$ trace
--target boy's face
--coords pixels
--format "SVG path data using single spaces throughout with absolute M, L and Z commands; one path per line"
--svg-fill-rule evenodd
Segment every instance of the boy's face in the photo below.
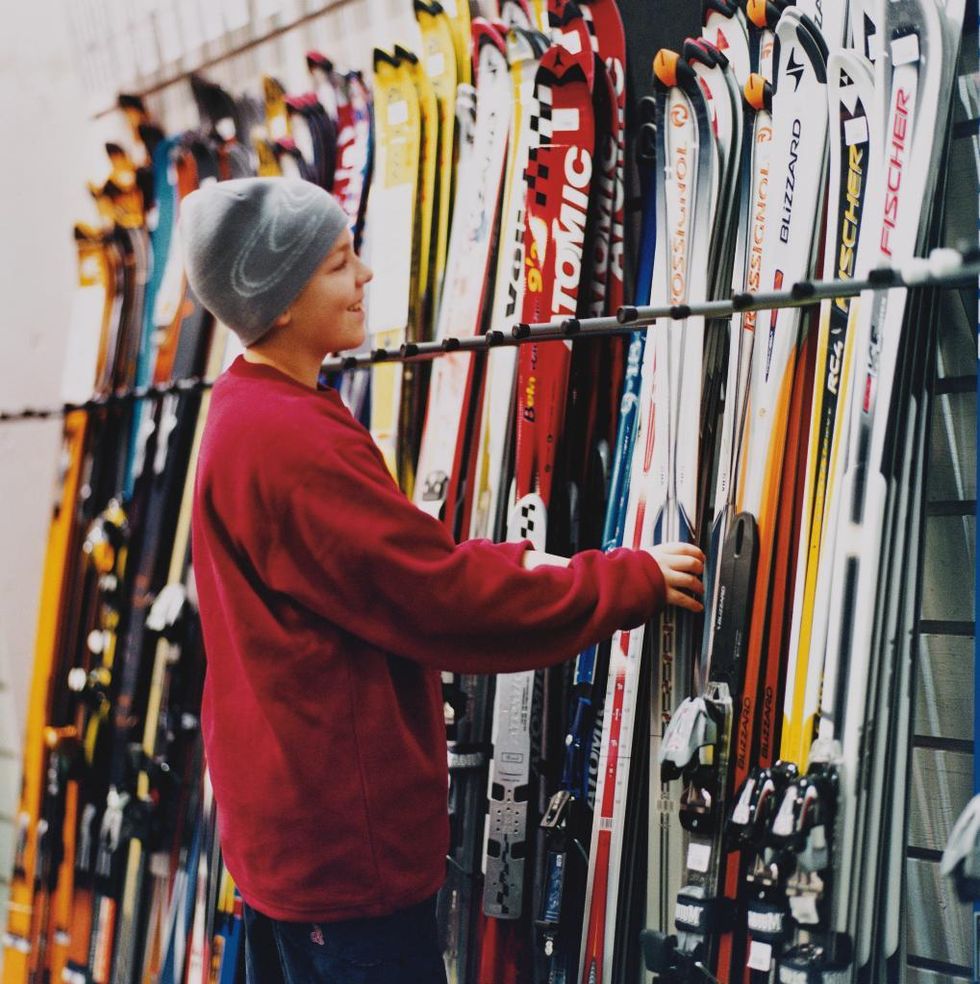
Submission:
M 340 352 L 358 347 L 365 338 L 364 289 L 374 274 L 354 252 L 349 230 L 344 231 L 289 309 L 288 333 L 294 340 L 300 334 L 304 342 L 321 353 Z

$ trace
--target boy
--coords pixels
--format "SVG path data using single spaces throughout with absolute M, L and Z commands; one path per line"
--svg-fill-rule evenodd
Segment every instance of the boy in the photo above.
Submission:
M 373 274 L 353 252 L 344 214 L 329 194 L 309 183 L 276 178 L 230 180 L 193 193 L 183 203 L 181 223 L 189 281 L 204 305 L 238 334 L 247 349 L 215 385 L 196 475 L 193 539 L 195 571 L 208 664 L 201 717 L 225 860 L 245 900 L 248 981 L 425 984 L 445 980 L 436 934 L 434 900 L 444 876 L 448 838 L 446 753 L 440 671 L 500 673 L 554 665 L 619 629 L 644 623 L 670 602 L 700 612 L 702 555 L 694 546 L 673 544 L 646 551 L 583 552 L 569 561 L 532 551 L 527 543 L 454 542 L 441 524 L 414 507 L 396 487 L 367 431 L 351 417 L 334 391 L 317 391 L 318 370 L 326 353 L 358 347 L 364 337 L 364 291 Z

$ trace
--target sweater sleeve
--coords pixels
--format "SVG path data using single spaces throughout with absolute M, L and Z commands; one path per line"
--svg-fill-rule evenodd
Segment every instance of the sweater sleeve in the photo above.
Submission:
M 456 545 L 443 525 L 410 502 L 392 480 L 367 432 L 341 427 L 340 439 L 306 457 L 300 473 L 283 475 L 275 524 L 257 537 L 255 564 L 267 584 L 335 625 L 383 650 L 437 669 L 461 672 L 511 672 L 556 664 L 623 628 L 632 628 L 651 618 L 664 605 L 665 587 L 660 567 L 646 551 L 581 551 L 566 568 L 544 566 L 524 571 L 521 560 L 529 544 L 475 540 Z

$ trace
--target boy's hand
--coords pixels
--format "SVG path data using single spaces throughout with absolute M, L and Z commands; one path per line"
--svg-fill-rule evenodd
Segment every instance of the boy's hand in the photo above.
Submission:
M 703 595 L 704 587 L 700 576 L 703 572 L 705 560 L 703 552 L 693 544 L 681 542 L 675 542 L 644 548 L 659 564 L 666 583 L 666 602 L 694 612 L 703 612 L 704 608 L 702 603 L 690 594 Z

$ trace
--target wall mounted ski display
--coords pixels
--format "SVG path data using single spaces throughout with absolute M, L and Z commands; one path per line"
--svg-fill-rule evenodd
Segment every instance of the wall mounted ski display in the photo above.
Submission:
M 204 668 L 186 526 L 193 466 L 207 409 L 206 387 L 238 350 L 191 296 L 172 240 L 183 197 L 204 182 L 256 173 L 309 180 L 333 191 L 375 276 L 368 295 L 369 350 L 324 366 L 323 378 L 371 428 L 405 493 L 456 537 L 525 540 L 553 554 L 688 540 L 705 549 L 705 617 L 673 608 L 550 669 L 500 676 L 444 674 L 450 824 L 448 872 L 436 906 L 447 975 L 452 984 L 621 984 L 625 981 L 891 984 L 909 972 L 963 977 L 967 962 L 914 961 L 909 938 L 924 935 L 906 897 L 923 883 L 905 843 L 923 828 L 918 772 L 923 610 L 940 591 L 923 576 L 933 434 L 961 427 L 943 402 L 967 377 L 944 378 L 946 306 L 933 275 L 976 260 L 932 248 L 956 237 L 946 210 L 976 128 L 948 122 L 957 85 L 965 118 L 970 87 L 956 78 L 965 0 L 710 0 L 646 5 L 612 0 L 406 0 L 396 44 L 372 50 L 368 79 L 307 51 L 308 91 L 287 92 L 283 65 L 240 99 L 198 74 L 189 82 L 200 125 L 166 137 L 137 96 L 120 99 L 129 136 L 107 146 L 110 180 L 91 188 L 100 225 L 78 226 L 79 288 L 57 484 L 46 555 L 2 973 L 4 984 L 61 980 L 91 984 L 239 984 L 244 972 L 242 899 L 224 866 L 198 720 Z M 976 806 L 956 828 L 945 865 L 965 898 L 976 895 Z M 943 419 L 931 425 L 934 376 Z

